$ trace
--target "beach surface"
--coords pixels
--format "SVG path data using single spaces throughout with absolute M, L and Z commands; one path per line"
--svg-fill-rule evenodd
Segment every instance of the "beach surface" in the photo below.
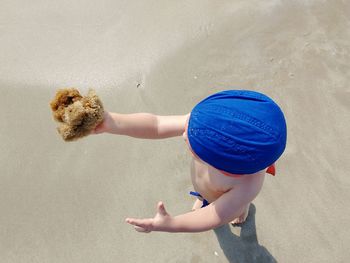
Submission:
M 0 4 L 0 252 L 0 263 L 57 262 L 85 263 L 106 262 L 189 262 L 193 263 L 232 262 L 350 262 L 350 225 L 350 132 L 350 2 L 338 0 L 330 1 L 303 0 L 293 1 L 274 0 L 266 1 L 118 1 L 39 1 L 2 0 Z M 162 200 L 171 216 L 189 211 L 195 199 L 187 193 L 192 190 L 190 176 L 190 155 L 182 137 L 159 140 L 144 140 L 106 134 L 90 136 L 75 142 L 67 143 L 60 138 L 48 104 L 58 88 L 75 87 L 84 93 L 94 87 L 107 110 L 122 113 L 148 112 L 160 115 L 176 115 L 189 113 L 196 103 L 215 92 L 227 89 L 249 89 L 265 93 L 275 100 L 284 111 L 288 128 L 287 150 L 277 163 L 277 176 L 267 176 L 262 190 L 251 206 L 247 222 L 238 228 L 228 225 L 204 233 L 188 234 L 157 233 L 141 234 L 125 223 L 125 217 L 153 217 L 157 202 Z

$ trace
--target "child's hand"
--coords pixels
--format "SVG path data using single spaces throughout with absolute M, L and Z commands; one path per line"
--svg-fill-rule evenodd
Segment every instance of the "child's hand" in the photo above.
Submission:
M 126 222 L 132 225 L 134 225 L 135 230 L 139 232 L 148 233 L 152 231 L 166 231 L 168 227 L 169 227 L 172 220 L 172 218 L 166 211 L 163 203 L 159 202 L 157 206 L 157 212 L 154 218 L 141 219 L 129 218 L 126 219 Z
M 104 112 L 103 118 L 104 117 L 103 121 L 90 133 L 93 134 L 98 134 L 102 133 L 107 132 L 110 130 L 111 122 L 112 122 L 112 118 L 109 112 Z

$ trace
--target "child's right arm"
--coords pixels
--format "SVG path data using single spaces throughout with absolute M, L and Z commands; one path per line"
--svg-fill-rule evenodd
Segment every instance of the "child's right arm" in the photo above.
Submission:
M 185 129 L 185 124 L 189 114 L 185 115 L 167 116 L 160 116 L 148 113 L 144 113 L 122 114 L 117 113 L 105 112 L 104 117 L 104 121 L 100 125 L 96 127 L 93 133 L 97 134 L 105 132 L 114 134 L 125 135 L 137 138 L 152 139 L 159 139 L 177 136 L 181 136 Z

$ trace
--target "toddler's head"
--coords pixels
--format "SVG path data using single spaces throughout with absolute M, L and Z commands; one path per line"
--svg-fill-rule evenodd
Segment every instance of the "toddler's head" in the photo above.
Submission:
M 188 141 L 193 152 L 202 160 L 219 170 L 233 174 L 252 174 L 264 169 L 274 163 L 282 154 L 285 148 L 287 135 L 285 119 L 283 113 L 277 104 L 270 98 L 263 94 L 254 91 L 240 90 L 228 90 L 214 94 L 203 100 L 194 107 L 190 115 L 187 127 L 187 133 Z

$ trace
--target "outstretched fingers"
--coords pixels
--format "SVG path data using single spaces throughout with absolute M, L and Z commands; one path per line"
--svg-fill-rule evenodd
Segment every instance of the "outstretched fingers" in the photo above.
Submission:
M 152 231 L 158 231 L 162 229 L 169 224 L 170 216 L 167 212 L 165 208 L 164 203 L 160 201 L 157 205 L 157 210 L 156 214 L 154 218 L 146 218 L 142 219 L 130 218 L 125 218 L 127 219 L 125 221 L 129 224 L 133 225 L 136 231 L 141 232 L 148 233 Z
M 141 232 L 148 233 L 152 231 L 152 223 L 153 219 L 140 219 L 130 218 L 126 218 L 126 220 L 125 221 L 130 224 L 133 225 L 136 231 Z

